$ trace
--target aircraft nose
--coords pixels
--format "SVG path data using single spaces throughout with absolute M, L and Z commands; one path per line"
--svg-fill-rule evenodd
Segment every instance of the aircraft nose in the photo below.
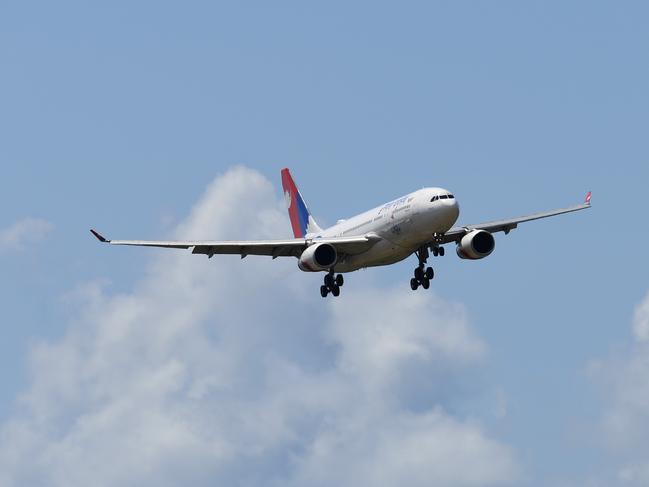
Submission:
M 440 200 L 444 202 L 444 203 L 446 207 L 458 208 L 459 206 L 455 197 L 452 192 L 449 191 L 444 189 L 443 192 L 446 193 L 446 197 L 442 197 L 444 198 Z
M 454 217 L 457 220 L 460 211 L 459 204 L 457 201 L 457 199 L 453 199 L 452 202 L 452 209 Z
M 456 199 L 450 199 L 446 201 L 446 206 L 449 212 L 457 217 L 459 213 L 459 204 L 458 204 Z
M 458 218 L 459 214 L 459 205 L 457 199 L 453 196 L 451 197 L 450 197 L 445 201 L 446 207 L 451 218 L 455 220 Z M 453 193 L 448 193 L 451 194 Z

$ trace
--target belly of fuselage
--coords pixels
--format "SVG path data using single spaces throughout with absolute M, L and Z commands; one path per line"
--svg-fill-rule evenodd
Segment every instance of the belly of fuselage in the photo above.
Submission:
M 351 255 L 344 256 L 336 265 L 335 268 L 336 272 L 350 272 L 364 268 L 392 264 L 403 260 L 413 253 L 413 249 L 409 247 L 404 247 L 385 239 L 375 244 L 371 249 L 361 254 Z

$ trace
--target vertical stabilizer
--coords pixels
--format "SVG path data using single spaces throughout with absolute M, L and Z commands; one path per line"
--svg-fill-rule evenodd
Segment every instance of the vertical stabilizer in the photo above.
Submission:
M 317 224 L 310 213 L 292 177 L 288 168 L 284 168 L 281 172 L 283 190 L 293 231 L 295 238 L 302 238 L 311 233 L 316 233 L 322 230 Z

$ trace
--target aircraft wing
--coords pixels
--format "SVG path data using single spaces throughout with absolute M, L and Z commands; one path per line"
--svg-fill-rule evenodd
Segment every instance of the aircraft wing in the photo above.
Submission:
M 113 245 L 119 245 L 182 249 L 192 249 L 192 254 L 204 254 L 210 257 L 217 254 L 230 254 L 239 255 L 243 258 L 249 255 L 259 255 L 270 256 L 274 258 L 288 256 L 299 257 L 308 246 L 317 243 L 327 243 L 333 245 L 340 254 L 354 254 L 361 253 L 367 250 L 381 239 L 375 233 L 357 237 L 336 237 L 311 239 L 301 238 L 282 240 L 236 241 L 157 241 L 135 240 L 111 240 L 104 237 L 94 230 L 90 230 L 92 234 L 101 242 Z
M 563 214 L 582 210 L 590 208 L 591 192 L 589 192 L 586 197 L 585 202 L 582 204 L 560 209 L 552 210 L 513 218 L 498 220 L 482 223 L 452 228 L 441 237 L 441 243 L 457 242 L 465 235 L 474 230 L 485 230 L 491 233 L 500 232 L 508 233 L 517 227 L 519 223 L 541 219 Z

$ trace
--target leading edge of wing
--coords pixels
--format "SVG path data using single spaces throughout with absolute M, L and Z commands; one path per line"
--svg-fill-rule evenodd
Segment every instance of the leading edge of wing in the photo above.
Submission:
M 550 217 L 591 208 L 590 200 L 592 194 L 589 192 L 584 203 L 579 205 L 536 213 L 524 216 L 517 217 L 457 227 L 452 228 L 444 234 L 443 242 L 446 243 L 458 240 L 472 230 L 485 230 L 493 233 L 502 231 L 506 233 L 516 228 L 518 224 L 526 222 Z

